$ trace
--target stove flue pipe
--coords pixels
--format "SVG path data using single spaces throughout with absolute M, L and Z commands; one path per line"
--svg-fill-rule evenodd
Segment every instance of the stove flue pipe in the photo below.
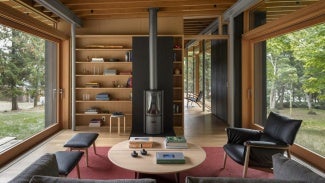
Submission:
M 157 88 L 158 83 L 157 64 L 157 13 L 159 9 L 160 8 L 149 8 L 149 74 L 150 82 L 149 84 L 150 90 L 156 90 Z

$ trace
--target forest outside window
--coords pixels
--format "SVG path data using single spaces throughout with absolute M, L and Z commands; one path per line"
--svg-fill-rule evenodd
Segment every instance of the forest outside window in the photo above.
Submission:
M 255 87 L 254 91 L 255 95 L 254 103 L 255 109 L 255 124 L 263 126 L 268 113 L 272 111 L 285 115 L 292 118 L 304 120 L 296 138 L 296 144 L 297 144 L 323 157 L 325 156 L 325 146 L 323 140 L 325 133 L 325 39 L 325 23 L 317 25 L 266 40 L 261 42 L 255 43 L 254 47 Z
M 39 37 L 31 35 L 21 31 L 0 24 L 0 139 L 12 139 L 18 143 L 25 140 L 52 125 L 56 122 L 56 96 L 53 92 L 56 87 L 56 66 L 57 44 Z M 1 152 L 7 149 L 0 149 Z

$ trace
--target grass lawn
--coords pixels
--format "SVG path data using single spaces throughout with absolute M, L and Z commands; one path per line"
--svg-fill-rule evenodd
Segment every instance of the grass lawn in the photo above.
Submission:
M 44 109 L 42 108 L 37 108 L 35 109 L 27 109 L 16 111 L 0 112 L 0 138 L 7 137 L 5 136 L 17 137 L 17 139 L 22 140 L 23 140 L 43 130 L 45 125 L 44 122 L 45 118 Z
M 296 137 L 295 143 L 307 148 L 323 156 L 325 156 L 325 145 L 324 141 L 325 133 L 325 110 L 319 110 L 315 109 L 312 111 L 316 112 L 316 115 L 312 115 L 308 114 L 308 109 L 294 108 L 290 116 L 290 111 L 289 109 L 279 110 L 280 113 L 295 119 L 301 119 L 303 120 L 302 125 Z
M 297 135 L 295 143 L 303 146 L 325 157 L 325 145 L 324 141 L 325 133 L 325 110 L 314 110 L 316 113 L 316 115 L 309 115 L 307 109 L 294 108 L 290 116 L 290 109 L 279 110 L 280 113 L 295 119 L 302 119 L 303 121 L 302 126 L 299 131 Z M 0 138 L 8 136 L 17 137 L 17 139 L 23 140 L 43 130 L 44 128 L 44 122 L 45 116 L 43 108 L 37 108 L 35 109 L 24 109 L 19 111 L 11 112 L 0 112 Z

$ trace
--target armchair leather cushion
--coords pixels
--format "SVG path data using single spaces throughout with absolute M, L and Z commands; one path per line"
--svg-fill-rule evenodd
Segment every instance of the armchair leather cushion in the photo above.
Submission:
M 271 112 L 270 112 L 264 129 L 264 133 L 273 138 L 284 142 L 288 144 L 292 145 L 294 141 L 299 128 L 300 128 L 302 121 L 303 120 L 291 119 L 290 118 Z
M 231 144 L 241 144 L 243 145 L 246 141 L 251 140 L 259 140 L 262 134 L 262 132 L 258 130 L 249 129 L 243 128 L 227 128 L 226 130 L 227 132 L 228 142 L 226 143 Z

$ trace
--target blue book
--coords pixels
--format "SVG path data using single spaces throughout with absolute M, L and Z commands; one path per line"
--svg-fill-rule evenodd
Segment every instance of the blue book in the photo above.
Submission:
M 185 162 L 185 158 L 183 154 L 183 152 L 156 152 L 156 163 L 159 164 L 184 164 Z

